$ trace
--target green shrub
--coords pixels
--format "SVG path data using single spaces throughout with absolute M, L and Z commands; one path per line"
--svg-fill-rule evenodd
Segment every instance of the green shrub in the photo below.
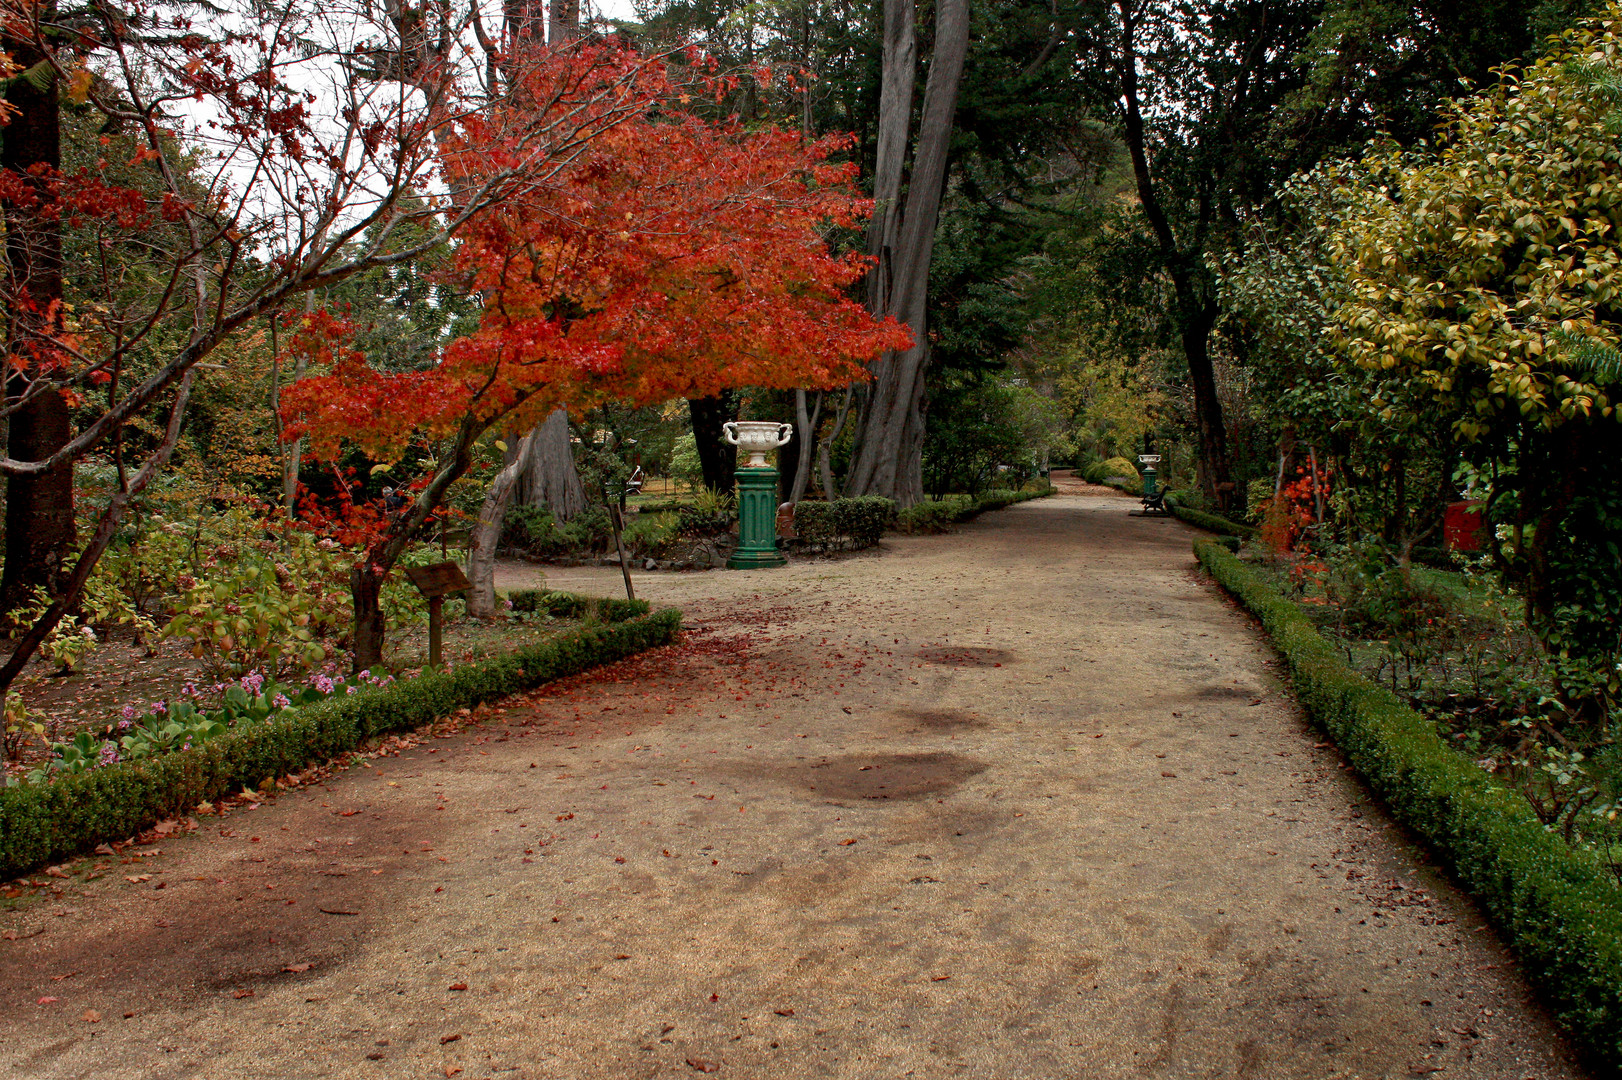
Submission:
M 556 521 L 549 508 L 542 506 L 518 505 L 509 507 L 503 520 L 502 545 L 518 548 L 537 558 L 546 558 L 608 549 L 612 544 L 612 534 L 607 509 L 600 505 L 591 505 L 565 523 Z
M 944 531 L 950 524 L 970 520 L 984 511 L 1000 509 L 1012 504 L 1053 494 L 1057 490 L 1047 480 L 1035 479 L 1025 483 L 1019 490 L 993 489 L 975 496 L 952 494 L 936 497 L 897 512 L 895 522 L 898 529 L 910 533 Z
M 641 600 L 633 601 L 604 598 L 600 599 L 571 593 L 541 589 L 522 589 L 510 592 L 507 597 L 513 611 L 523 613 L 539 613 L 562 619 L 596 618 L 604 622 L 621 622 L 636 616 L 646 614 L 650 609 L 648 602 Z
M 101 843 L 127 838 L 164 817 L 185 813 L 197 804 L 334 757 L 384 733 L 421 727 L 459 709 L 490 701 L 670 642 L 680 627 L 680 612 L 670 609 L 640 617 L 596 623 L 503 656 L 325 700 L 305 708 L 284 711 L 264 721 L 235 728 L 191 750 L 64 775 L 49 783 L 19 784 L 0 790 L 0 877 L 12 877 L 90 849 Z M 605 609 L 620 613 L 647 607 L 614 600 Z
M 973 513 L 974 500 L 971 496 L 960 494 L 951 494 L 929 499 L 898 511 L 896 517 L 896 525 L 899 530 L 909 533 L 943 532 L 952 524 Z
M 1259 524 L 1264 516 L 1267 505 L 1275 496 L 1274 480 L 1266 478 L 1259 478 L 1250 480 L 1246 489 L 1246 521 L 1251 524 Z
M 1221 535 L 1246 539 L 1254 538 L 1258 533 L 1257 527 L 1234 522 L 1224 517 L 1188 506 L 1179 498 L 1168 496 L 1164 504 L 1178 518 L 1191 525 Z
M 1220 584 L 1257 615 L 1288 663 L 1297 697 L 1310 716 L 1330 734 L 1400 822 L 1425 839 L 1482 906 L 1517 953 L 1530 978 L 1583 1053 L 1608 1071 L 1622 1067 L 1622 892 L 1589 855 L 1573 849 L 1542 826 L 1522 796 L 1509 790 L 1445 744 L 1431 725 L 1392 694 L 1349 668 L 1296 605 L 1282 597 L 1240 560 L 1214 542 L 1202 539 L 1194 544 L 1196 556 Z
M 1131 479 L 1138 476 L 1137 466 L 1124 457 L 1116 456 L 1108 459 L 1101 464 L 1102 476 L 1107 477 L 1117 476 Z
M 856 550 L 875 545 L 897 514 L 894 500 L 876 496 L 863 496 L 855 498 L 842 498 L 827 502 L 800 502 L 795 509 L 794 526 L 797 534 L 804 542 L 832 547 L 838 546 Z

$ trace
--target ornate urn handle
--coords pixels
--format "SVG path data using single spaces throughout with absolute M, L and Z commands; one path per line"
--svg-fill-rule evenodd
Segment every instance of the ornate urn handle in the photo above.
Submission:
M 793 432 L 793 425 L 790 423 L 781 423 L 779 427 L 778 437 L 775 446 L 782 447 L 792 440 Z
M 724 441 L 732 445 L 738 445 L 737 430 L 737 422 L 726 422 L 722 426 Z

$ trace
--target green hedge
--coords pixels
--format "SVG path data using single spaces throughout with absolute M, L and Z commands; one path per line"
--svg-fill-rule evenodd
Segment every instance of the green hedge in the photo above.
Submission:
M 876 544 L 897 513 L 894 500 L 877 496 L 864 496 L 853 498 L 841 498 L 830 501 L 803 501 L 796 505 L 794 513 L 794 530 L 801 540 L 811 544 L 842 545 L 858 550 Z
M 530 613 L 543 612 L 556 618 L 569 619 L 595 617 L 605 622 L 619 622 L 648 613 L 650 606 L 646 600 L 633 601 L 610 598 L 594 598 L 578 594 L 542 589 L 521 589 L 509 592 L 506 598 L 515 612 Z
M 1220 544 L 1202 539 L 1193 546 L 1201 563 L 1262 622 L 1289 664 L 1296 696 L 1311 717 L 1329 733 L 1399 821 L 1426 840 L 1479 902 L 1516 952 L 1530 979 L 1584 1055 L 1610 1072 L 1622 1067 L 1622 891 L 1599 865 L 1545 829 L 1522 798 L 1447 746 L 1432 725 L 1391 693 L 1350 669 L 1299 610 Z
M 1222 535 L 1250 539 L 1258 535 L 1258 529 L 1252 526 L 1234 522 L 1222 516 L 1185 506 L 1177 499 L 1169 497 L 1164 501 L 1167 508 L 1177 517 L 1187 523 L 1199 528 Z
M 1053 494 L 1057 490 L 1049 483 L 1033 483 L 1021 489 L 992 489 L 974 496 L 954 494 L 923 502 L 896 513 L 896 528 L 909 533 L 944 531 L 951 524 L 970 520 L 984 512 L 1001 509 L 1009 505 Z
M 165 817 L 183 814 L 200 803 L 301 769 L 310 762 L 328 760 L 380 734 L 420 727 L 460 709 L 493 700 L 670 642 L 680 627 L 680 612 L 672 609 L 619 622 L 593 624 L 507 655 L 323 701 L 222 735 L 199 748 L 64 776 L 48 784 L 26 784 L 0 789 L 0 878 L 13 877 L 91 849 L 98 844 L 129 837 Z

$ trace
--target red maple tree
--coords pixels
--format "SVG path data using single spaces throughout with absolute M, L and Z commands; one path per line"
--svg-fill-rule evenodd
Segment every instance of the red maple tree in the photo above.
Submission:
M 319 453 L 349 439 L 377 456 L 394 454 L 419 432 L 448 440 L 437 469 L 354 568 L 355 666 L 362 669 L 380 661 L 384 623 L 378 599 L 383 580 L 450 486 L 471 464 L 473 443 L 492 428 L 513 431 L 531 427 L 559 406 L 578 412 L 609 399 L 639 404 L 710 395 L 734 386 L 823 388 L 858 381 L 876 355 L 910 345 L 910 332 L 892 319 L 876 320 L 844 293 L 868 268 L 864 255 L 832 253 L 825 231 L 856 228 L 872 207 L 855 189 L 856 166 L 829 160 L 850 141 L 840 136 L 812 142 L 775 128 L 749 130 L 736 120 L 706 121 L 691 108 L 697 93 L 728 90 L 729 80 L 713 78 L 688 88 L 612 43 L 537 54 L 519 73 L 508 103 L 462 122 L 442 150 L 446 174 L 465 183 L 522 157 L 537 113 L 613 107 L 619 116 L 523 189 L 473 216 L 459 232 L 454 265 L 463 285 L 483 299 L 478 330 L 446 346 L 436 366 L 421 372 L 382 373 L 353 350 L 335 349 L 329 372 L 299 382 L 283 399 L 289 437 L 306 434 Z M 614 96 L 600 92 L 604 78 L 623 90 Z

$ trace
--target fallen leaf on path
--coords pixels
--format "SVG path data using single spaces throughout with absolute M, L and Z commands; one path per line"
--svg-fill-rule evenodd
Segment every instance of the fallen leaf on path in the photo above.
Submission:
M 248 987 L 247 989 L 240 989 L 233 992 L 233 998 L 238 1000 L 247 998 L 256 997 L 256 991 Z
M 1173 772 L 1163 771 L 1162 770 L 1161 775 L 1164 778 L 1176 778 L 1177 774 Z
M 953 977 L 950 975 L 941 975 L 932 977 L 932 981 L 936 982 L 949 980 Z
M 82 1019 L 88 1023 L 99 1023 L 101 1019 L 101 1015 L 97 1010 L 91 1009 L 84 1012 Z
M 19 936 L 18 931 L 11 929 L 9 929 L 0 934 L 0 938 L 11 941 L 18 940 Z
M 796 1011 L 792 1008 L 782 1009 L 774 1010 L 775 1014 L 780 1016 L 789 1017 L 794 1015 Z
M 131 883 L 145 883 L 151 879 L 151 875 L 147 874 L 142 875 L 126 876 L 125 880 Z
M 840 846 L 850 846 L 856 844 L 859 840 L 852 838 L 840 842 Z
M 301 963 L 286 966 L 282 969 L 284 972 L 295 973 L 303 973 L 308 971 L 313 967 L 313 963 Z
M 450 991 L 466 991 L 468 988 L 466 983 L 459 982 L 451 984 L 446 988 Z
M 440 1044 L 443 1045 L 460 1040 L 463 1036 L 459 1033 L 446 1034 L 440 1038 Z
M 444 1070 L 444 1074 L 447 1078 L 456 1076 L 463 1071 L 461 1067 L 447 1065 Z
M 43 996 L 37 999 L 36 1004 L 42 1005 L 55 1003 L 60 999 L 54 996 Z
M 72 876 L 60 866 L 51 866 L 46 868 L 44 872 L 46 876 L 56 878 L 67 878 Z
M 94 854 L 107 855 L 111 856 L 117 854 L 117 851 L 108 844 L 104 843 L 97 846 L 94 850 Z
M 339 909 L 330 909 L 322 907 L 317 909 L 323 913 L 332 915 L 355 916 L 360 914 L 359 910 Z
M 714 1062 L 703 1059 L 689 1058 L 685 1062 L 696 1071 L 707 1074 L 718 1072 L 720 1068 L 719 1063 Z

